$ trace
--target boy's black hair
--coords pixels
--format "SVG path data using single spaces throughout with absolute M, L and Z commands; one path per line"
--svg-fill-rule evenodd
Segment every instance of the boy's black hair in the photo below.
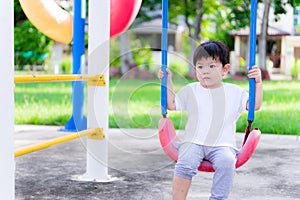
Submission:
M 196 48 L 194 52 L 193 61 L 194 66 L 195 66 L 197 61 L 203 57 L 205 58 L 212 57 L 212 58 L 217 60 L 218 58 L 221 63 L 222 63 L 223 67 L 227 64 L 229 63 L 229 50 L 227 46 L 220 42 L 216 41 L 211 41 L 203 43 Z

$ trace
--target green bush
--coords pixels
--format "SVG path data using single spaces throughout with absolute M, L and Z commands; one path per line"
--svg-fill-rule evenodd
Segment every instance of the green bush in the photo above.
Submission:
M 110 41 L 110 66 L 119 67 L 121 66 L 120 51 L 120 46 L 119 39 L 117 38 L 112 38 Z
M 298 80 L 299 74 L 298 60 L 296 58 L 294 61 L 294 65 L 291 69 L 291 76 L 293 80 Z
M 61 64 L 62 69 L 62 73 L 65 74 L 71 74 L 72 72 L 72 56 L 64 56 Z
M 170 63 L 169 68 L 171 69 L 178 74 L 184 77 L 187 76 L 188 72 L 188 63 L 180 62 L 172 62 L 174 63 Z
M 15 64 L 19 67 L 16 69 L 22 70 L 25 64 L 26 65 L 44 65 L 45 63 L 46 58 L 49 53 L 49 48 L 52 40 L 47 37 L 40 32 L 27 20 L 26 20 L 18 24 L 14 29 L 14 38 L 15 60 Z
M 152 53 L 152 49 L 151 51 L 150 45 L 147 41 L 139 39 L 136 38 L 135 35 L 131 35 L 131 40 L 130 47 L 131 45 L 133 59 L 137 65 L 147 69 L 149 69 L 151 64 L 153 64 Z
M 137 65 L 138 66 L 143 67 L 147 69 L 149 69 L 150 65 L 153 64 L 152 55 L 152 51 L 148 42 L 140 39 L 136 39 L 135 35 L 131 34 L 130 35 L 130 43 L 131 53 L 134 61 Z M 120 67 L 121 63 L 120 50 L 120 43 L 118 38 L 114 38 L 110 40 L 110 66 L 119 67 Z

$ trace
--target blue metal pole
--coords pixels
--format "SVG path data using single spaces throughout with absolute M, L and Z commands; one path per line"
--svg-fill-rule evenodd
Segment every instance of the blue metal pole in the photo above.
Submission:
M 72 47 L 73 65 L 73 74 L 81 74 L 84 68 L 85 60 L 84 33 L 85 35 L 85 4 L 86 6 L 85 0 L 74 0 L 74 9 L 73 32 L 73 43 Z M 72 115 L 70 119 L 65 126 L 65 131 L 78 131 L 83 130 L 87 128 L 87 122 L 86 118 L 83 114 L 84 106 L 84 81 L 73 81 L 72 84 Z
M 166 116 L 167 112 L 167 75 L 166 71 L 167 65 L 167 58 L 168 38 L 168 0 L 162 0 L 162 32 L 161 47 L 162 55 L 161 59 L 162 65 L 162 71 L 164 72 L 164 76 L 161 82 L 161 103 L 162 115 L 165 116 Z
M 251 0 L 251 7 L 250 26 L 250 46 L 249 65 L 249 69 L 250 71 L 255 64 L 256 54 L 256 26 L 257 6 L 257 0 Z M 248 117 L 248 121 L 252 121 L 251 122 L 254 120 L 255 100 L 255 80 L 254 78 L 250 78 L 249 81 L 249 102 Z

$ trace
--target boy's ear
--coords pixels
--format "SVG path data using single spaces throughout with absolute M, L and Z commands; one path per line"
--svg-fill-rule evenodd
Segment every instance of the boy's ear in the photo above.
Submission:
M 227 74 L 229 72 L 230 68 L 230 64 L 226 64 L 223 68 L 223 72 L 224 74 L 223 75 Z

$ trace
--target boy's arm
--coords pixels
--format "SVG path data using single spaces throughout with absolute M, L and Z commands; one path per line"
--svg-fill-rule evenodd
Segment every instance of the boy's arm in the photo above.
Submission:
M 255 78 L 256 85 L 255 90 L 255 110 L 259 110 L 261 108 L 262 102 L 263 93 L 262 84 L 261 71 L 258 66 L 255 65 L 248 73 L 248 77 L 251 78 Z M 247 104 L 247 111 L 248 109 L 248 102 Z
M 173 82 L 171 78 L 169 79 L 168 77 L 168 81 L 167 86 L 168 87 L 167 92 L 167 106 L 168 110 L 176 110 L 175 97 Z
M 263 93 L 262 86 L 262 82 L 258 82 L 260 83 L 256 83 L 256 87 L 254 88 L 256 88 L 255 95 L 255 110 L 259 110 L 261 108 L 262 102 Z
M 172 78 L 172 74 L 171 72 L 167 67 L 166 71 L 168 76 L 167 79 L 167 109 L 170 110 L 176 110 L 175 97 L 174 89 L 172 88 L 174 88 Z M 159 79 L 163 79 L 161 78 L 165 75 L 164 74 L 162 70 L 160 70 L 158 75 Z

